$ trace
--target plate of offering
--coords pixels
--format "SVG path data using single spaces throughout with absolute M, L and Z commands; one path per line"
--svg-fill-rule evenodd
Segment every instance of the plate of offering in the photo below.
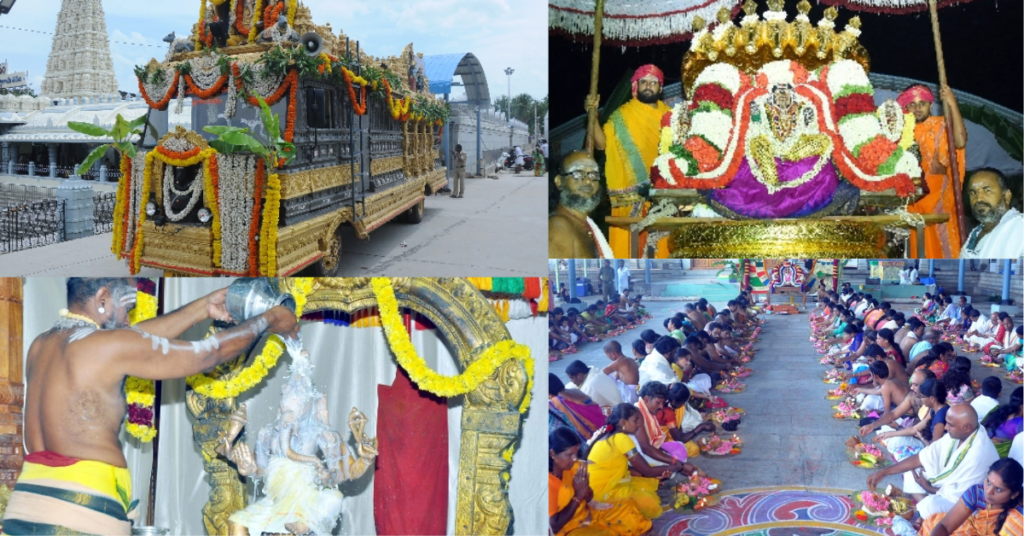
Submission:
M 714 411 L 705 416 L 705 420 L 709 420 L 719 424 L 734 421 L 740 419 L 746 412 L 740 408 L 731 407 Z
M 741 366 L 737 366 L 733 371 L 729 372 L 729 376 L 736 378 L 744 378 L 749 376 L 754 370 Z
M 731 438 L 721 437 L 716 434 L 699 438 L 696 442 L 702 454 L 719 457 L 740 454 L 741 440 L 734 434 Z
M 825 398 L 828 400 L 840 400 L 846 398 L 848 394 L 849 385 L 845 382 L 840 384 L 838 388 L 829 390 L 827 393 Z
M 848 444 L 847 454 L 852 464 L 858 467 L 868 469 L 873 469 L 888 466 L 890 463 L 886 455 L 878 446 L 868 443 L 859 442 L 852 445 Z
M 730 378 L 718 384 L 713 389 L 722 393 L 739 393 L 745 391 L 745 384 L 734 378 Z
M 861 417 L 853 397 L 848 397 L 832 408 L 835 410 L 833 417 L 840 420 L 851 419 L 855 419 L 859 420 Z
M 839 384 L 845 381 L 844 374 L 843 370 L 833 369 L 826 372 L 823 379 L 824 382 L 830 384 Z

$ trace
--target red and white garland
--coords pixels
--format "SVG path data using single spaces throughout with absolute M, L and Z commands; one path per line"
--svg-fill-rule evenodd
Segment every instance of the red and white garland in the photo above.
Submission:
M 798 100 L 813 110 L 817 125 L 803 125 L 808 134 L 819 132 L 827 134 L 832 140 L 831 159 L 842 176 L 862 190 L 879 191 L 893 188 L 904 198 L 916 190 L 911 178 L 920 176 L 921 170 L 913 156 L 903 151 L 883 130 L 871 96 L 871 85 L 862 67 L 852 60 L 839 61 L 822 68 L 821 79 L 795 62 L 786 60 L 765 64 L 752 80 L 734 67 L 725 63 L 709 66 L 695 80 L 692 101 L 676 106 L 663 122 L 660 152 L 653 165 L 652 180 L 656 187 L 709 189 L 724 187 L 730 182 L 745 155 L 750 138 L 763 134 L 757 125 L 751 130 L 751 108 L 760 109 L 772 86 L 779 83 L 793 85 Z M 692 114 L 684 140 L 679 140 L 677 129 L 681 113 Z M 777 144 L 773 148 L 775 155 L 784 154 L 790 144 Z

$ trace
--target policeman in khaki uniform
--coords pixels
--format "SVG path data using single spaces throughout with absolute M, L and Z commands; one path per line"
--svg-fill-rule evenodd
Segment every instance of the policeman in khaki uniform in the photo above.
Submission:
M 462 198 L 465 187 L 465 177 L 466 155 L 462 150 L 461 144 L 456 144 L 455 149 L 452 154 L 454 166 L 454 186 L 450 197 L 455 198 Z

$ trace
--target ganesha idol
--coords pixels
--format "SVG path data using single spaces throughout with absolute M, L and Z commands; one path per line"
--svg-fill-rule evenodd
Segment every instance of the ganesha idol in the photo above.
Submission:
M 655 189 L 697 189 L 704 201 L 694 208 L 693 217 L 722 217 L 732 219 L 816 218 L 854 214 L 862 191 L 880 192 L 890 190 L 903 199 L 915 194 L 922 169 L 913 153 L 913 121 L 906 122 L 898 105 L 890 100 L 875 108 L 872 86 L 861 63 L 846 59 L 825 64 L 813 71 L 790 59 L 766 63 L 751 76 L 729 63 L 715 63 L 702 70 L 693 83 L 690 100 L 676 105 L 663 119 L 658 157 L 650 172 Z

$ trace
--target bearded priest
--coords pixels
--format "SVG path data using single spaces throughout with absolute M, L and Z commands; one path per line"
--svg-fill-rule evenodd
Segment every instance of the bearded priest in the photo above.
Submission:
M 559 194 L 559 203 L 554 212 L 549 215 L 549 258 L 612 258 L 612 252 L 602 232 L 589 216 L 600 201 L 602 193 L 599 167 L 596 161 L 585 152 L 578 151 L 568 154 L 562 164 L 563 172 L 555 177 L 554 182 Z
M 637 69 L 631 79 L 633 98 L 614 111 L 602 129 L 597 129 L 592 133 L 596 149 L 606 151 L 605 172 L 612 216 L 633 217 L 643 217 L 650 206 L 645 197 L 650 186 L 649 170 L 658 154 L 658 145 L 662 118 L 670 109 L 661 99 L 665 76 L 658 67 L 648 64 Z M 609 243 L 616 258 L 635 258 L 641 256 L 638 251 L 629 251 L 629 231 L 612 227 L 609 231 Z M 668 258 L 667 238 L 659 242 L 656 258 Z M 592 97 L 588 96 L 584 105 L 588 112 L 599 105 L 599 96 Z M 646 241 L 640 238 L 641 249 Z

